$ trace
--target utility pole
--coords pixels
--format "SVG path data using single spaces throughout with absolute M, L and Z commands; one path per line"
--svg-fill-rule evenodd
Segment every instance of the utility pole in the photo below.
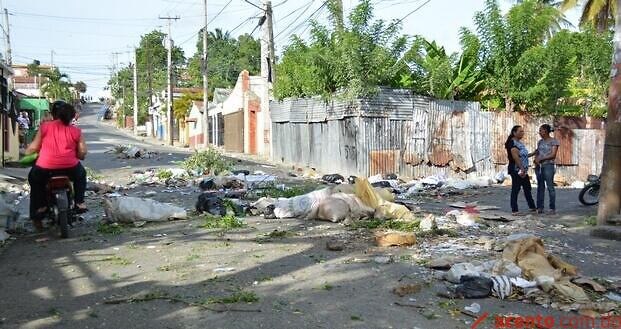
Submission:
M 204 16 L 203 39 L 203 63 L 202 61 L 203 69 L 203 97 L 204 95 L 203 104 L 203 112 L 204 116 L 203 129 L 203 139 L 204 147 L 207 148 L 209 147 L 209 138 L 208 138 L 210 131 L 209 123 L 208 106 L 208 52 L 207 48 L 208 42 L 208 21 L 207 17 L 208 13 L 207 8 L 207 0 L 204 0 Z
M 12 65 L 12 56 L 10 40 L 10 31 L 8 14 L 8 10 L 4 7 L 4 15 L 5 29 L 4 27 L 6 46 L 6 62 L 8 66 Z
M 54 54 L 55 54 L 54 50 L 51 50 L 51 63 L 50 61 L 52 68 L 54 65 Z
M 172 111 L 172 99 L 173 95 L 172 90 L 172 56 L 173 42 L 171 36 L 171 21 L 179 19 L 178 15 L 174 17 L 158 17 L 161 19 L 166 19 L 168 22 L 168 36 L 167 41 L 168 51 L 168 71 L 167 75 L 168 80 L 167 93 L 167 109 L 168 131 L 168 139 L 169 145 L 173 146 L 173 133 L 174 125 Z
M 271 0 L 264 0 L 264 14 L 266 18 L 262 27 L 263 33 L 261 45 L 262 64 L 261 66 L 262 76 L 267 79 L 268 82 L 274 82 L 275 80 L 274 68 L 275 64 L 275 55 L 273 29 L 273 16 Z
M 137 51 L 135 47 L 134 48 L 133 81 L 134 94 L 133 101 L 133 127 L 134 135 L 138 134 L 137 126 L 138 128 L 138 100 L 137 67 Z

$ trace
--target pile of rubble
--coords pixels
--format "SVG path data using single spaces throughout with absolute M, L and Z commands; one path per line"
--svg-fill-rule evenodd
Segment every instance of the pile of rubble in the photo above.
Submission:
M 116 154 L 119 159 L 134 159 L 138 158 L 149 159 L 153 158 L 159 155 L 157 152 L 153 152 L 146 150 L 146 149 L 131 145 L 117 145 L 112 147 L 105 151 L 105 153 L 110 154 Z
M 491 296 L 501 299 L 519 300 L 526 303 L 534 303 L 564 311 L 577 311 L 583 315 L 594 317 L 602 316 L 621 307 L 621 281 L 613 278 L 609 280 L 584 277 L 578 274 L 578 268 L 547 252 L 541 239 L 531 234 L 515 234 L 502 239 L 488 241 L 495 251 L 502 251 L 502 257 L 485 261 L 460 262 L 466 255 L 433 258 L 425 265 L 435 270 L 442 270 L 435 277 L 446 280 L 449 284 L 444 291 L 440 292 L 440 296 L 448 298 L 485 298 Z

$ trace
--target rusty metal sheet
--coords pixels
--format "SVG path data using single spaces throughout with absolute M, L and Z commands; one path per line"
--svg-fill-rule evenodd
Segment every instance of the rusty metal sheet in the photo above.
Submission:
M 443 111 L 430 111 L 430 116 L 429 120 L 431 135 L 431 148 L 428 156 L 429 160 L 433 165 L 440 166 L 447 166 L 453 158 L 451 150 L 451 130 L 450 113 Z
M 473 167 L 472 155 L 470 148 L 470 131 L 466 112 L 461 112 L 457 111 L 451 113 L 451 148 L 452 160 L 450 165 L 453 170 L 462 171 L 466 171 Z
M 406 164 L 413 165 L 417 165 L 427 161 L 428 138 L 429 133 L 428 118 L 428 110 L 415 109 L 414 112 L 413 121 L 405 122 L 403 127 L 404 131 L 403 139 L 404 143 L 403 154 L 403 160 Z
M 401 156 L 399 155 L 400 151 L 398 150 L 390 150 L 388 151 L 372 151 L 369 153 L 370 163 L 370 176 L 380 174 L 387 174 L 398 173 L 397 166 L 397 160 Z
M 561 165 L 573 165 L 577 164 L 573 160 L 573 149 L 574 133 L 572 129 L 564 128 L 559 128 L 554 131 L 554 137 L 558 140 L 560 145 L 557 153 L 556 164 Z

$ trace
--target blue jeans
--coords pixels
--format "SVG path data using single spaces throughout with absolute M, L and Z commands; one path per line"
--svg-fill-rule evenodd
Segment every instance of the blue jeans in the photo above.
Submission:
M 544 210 L 545 192 L 546 186 L 549 193 L 550 198 L 549 207 L 551 210 L 555 210 L 555 189 L 554 185 L 555 165 L 553 164 L 544 164 L 536 168 L 535 171 L 538 185 L 537 190 L 537 209 Z

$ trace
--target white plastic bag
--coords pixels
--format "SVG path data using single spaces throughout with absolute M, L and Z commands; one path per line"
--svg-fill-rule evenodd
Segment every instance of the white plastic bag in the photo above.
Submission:
M 151 222 L 164 221 L 171 219 L 187 219 L 187 210 L 167 203 L 162 203 L 149 199 L 144 199 L 133 197 L 116 197 L 118 198 L 106 199 L 104 203 L 104 208 L 106 216 L 112 221 L 117 222 L 130 223 L 138 221 L 147 221 Z
M 311 219 L 316 218 L 316 216 L 320 201 L 330 196 L 332 191 L 329 187 L 321 190 L 314 191 L 307 194 L 286 199 L 278 200 L 275 205 L 274 213 L 277 218 L 298 218 Z

